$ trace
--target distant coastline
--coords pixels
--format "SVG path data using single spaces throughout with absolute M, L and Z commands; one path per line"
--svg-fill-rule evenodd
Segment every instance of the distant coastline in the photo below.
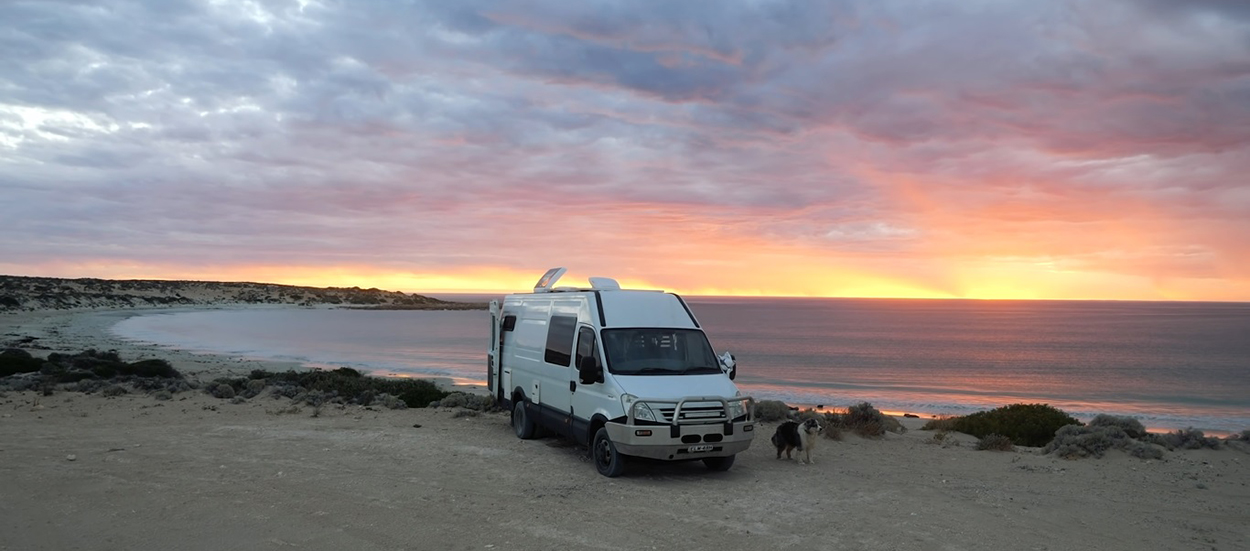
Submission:
M 372 309 L 439 310 L 485 310 L 486 304 L 442 300 L 422 295 L 376 289 L 328 287 L 324 288 L 263 283 L 162 280 L 114 280 L 91 278 L 73 279 L 0 275 L 0 313 L 54 310 L 109 309 L 249 305 L 286 305 L 304 307 L 334 307 Z

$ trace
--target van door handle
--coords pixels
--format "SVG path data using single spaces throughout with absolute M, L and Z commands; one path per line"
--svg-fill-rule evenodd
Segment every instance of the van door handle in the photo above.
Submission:
M 570 392 L 574 392 L 576 388 L 576 381 L 570 381 L 569 386 L 569 388 Z

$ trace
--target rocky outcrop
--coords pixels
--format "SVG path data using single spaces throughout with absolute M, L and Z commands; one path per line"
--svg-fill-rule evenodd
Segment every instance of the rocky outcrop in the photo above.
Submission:
M 13 276 L 0 276 L 0 312 L 43 310 L 145 308 L 169 306 L 262 305 L 334 306 L 400 309 L 481 309 L 483 305 L 439 300 L 421 295 L 375 289 L 305 287 L 262 283 L 189 281 L 77 279 Z

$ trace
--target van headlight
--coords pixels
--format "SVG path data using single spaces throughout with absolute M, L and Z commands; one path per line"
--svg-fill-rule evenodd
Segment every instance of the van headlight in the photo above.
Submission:
M 653 422 L 659 422 L 658 417 L 645 402 L 638 402 L 638 398 L 631 394 L 623 394 L 622 401 L 627 417 L 633 407 L 634 417 L 637 420 Z
M 731 420 L 746 416 L 746 400 L 735 400 L 728 403 L 729 416 Z M 741 393 L 740 391 L 735 394 L 735 398 L 741 397 Z

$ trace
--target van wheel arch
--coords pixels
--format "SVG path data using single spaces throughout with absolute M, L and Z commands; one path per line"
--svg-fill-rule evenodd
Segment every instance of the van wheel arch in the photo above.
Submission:
M 603 414 L 595 414 L 592 418 L 589 425 L 586 440 L 583 444 L 586 446 L 587 450 L 592 450 L 592 448 L 595 436 L 598 430 L 606 425 L 607 419 Z
M 512 406 L 510 423 L 516 435 L 519 439 L 526 440 L 534 438 L 539 435 L 539 429 L 533 420 L 527 412 L 526 404 L 524 394 L 518 391 L 514 393 L 514 398 Z

